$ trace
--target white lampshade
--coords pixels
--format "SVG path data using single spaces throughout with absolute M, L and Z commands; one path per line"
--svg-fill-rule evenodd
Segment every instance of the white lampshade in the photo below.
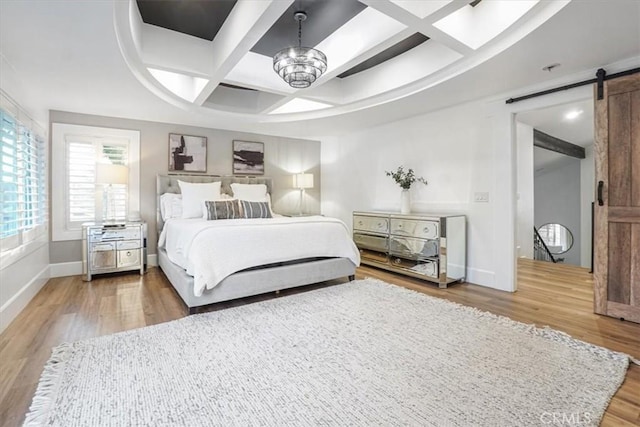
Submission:
M 96 163 L 96 184 L 128 184 L 128 168 L 123 165 L 118 165 L 102 163 Z
M 294 188 L 302 189 L 313 188 L 314 184 L 313 174 L 303 173 L 293 175 Z

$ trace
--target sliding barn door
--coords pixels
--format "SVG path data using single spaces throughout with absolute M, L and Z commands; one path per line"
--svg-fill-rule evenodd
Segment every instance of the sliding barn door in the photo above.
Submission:
M 594 278 L 595 312 L 640 323 L 640 72 L 632 75 L 604 82 L 604 97 L 600 101 L 595 96 L 595 159 L 596 187 L 594 252 Z

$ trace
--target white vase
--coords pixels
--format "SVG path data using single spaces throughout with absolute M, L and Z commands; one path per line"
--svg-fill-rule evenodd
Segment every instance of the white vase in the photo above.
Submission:
M 410 204 L 411 206 L 410 194 L 409 190 L 404 190 L 404 188 L 401 192 L 401 206 L 400 213 L 403 214 L 409 214 L 410 212 Z

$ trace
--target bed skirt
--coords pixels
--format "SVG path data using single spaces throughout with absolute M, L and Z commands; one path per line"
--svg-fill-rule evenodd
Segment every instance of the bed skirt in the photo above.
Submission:
M 159 266 L 189 309 L 190 313 L 196 312 L 193 308 L 219 302 L 226 301 L 275 291 L 290 288 L 312 284 L 348 276 L 351 281 L 355 274 L 356 266 L 347 258 L 327 258 L 241 271 L 229 276 L 212 289 L 206 291 L 200 296 L 194 296 L 194 290 L 193 277 L 186 274 L 184 269 L 170 261 L 164 249 L 158 247 L 158 260 Z

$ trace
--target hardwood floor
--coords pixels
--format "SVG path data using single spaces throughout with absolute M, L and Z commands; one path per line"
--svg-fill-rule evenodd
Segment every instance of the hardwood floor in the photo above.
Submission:
M 51 279 L 20 315 L 0 336 L 0 422 L 3 427 L 21 425 L 29 406 L 43 367 L 50 355 L 51 349 L 63 342 L 79 340 L 172 320 L 185 316 L 187 311 L 160 270 L 152 267 L 143 277 L 133 274 L 99 277 L 88 283 L 82 281 L 80 276 Z M 458 284 L 443 290 L 418 280 L 367 267 L 358 268 L 357 278 L 372 277 L 432 295 L 509 317 L 517 321 L 555 328 L 580 339 L 640 358 L 640 325 L 593 314 L 592 277 L 585 269 L 524 260 L 519 261 L 519 291 L 513 294 L 468 284 Z M 603 420 L 602 426 L 640 426 L 640 366 L 631 364 L 625 381 L 612 400 Z M 216 305 L 206 311 L 244 304 L 274 297 L 270 294 Z M 286 290 L 279 295 L 288 295 L 302 290 Z M 335 281 L 312 288 L 339 283 Z

